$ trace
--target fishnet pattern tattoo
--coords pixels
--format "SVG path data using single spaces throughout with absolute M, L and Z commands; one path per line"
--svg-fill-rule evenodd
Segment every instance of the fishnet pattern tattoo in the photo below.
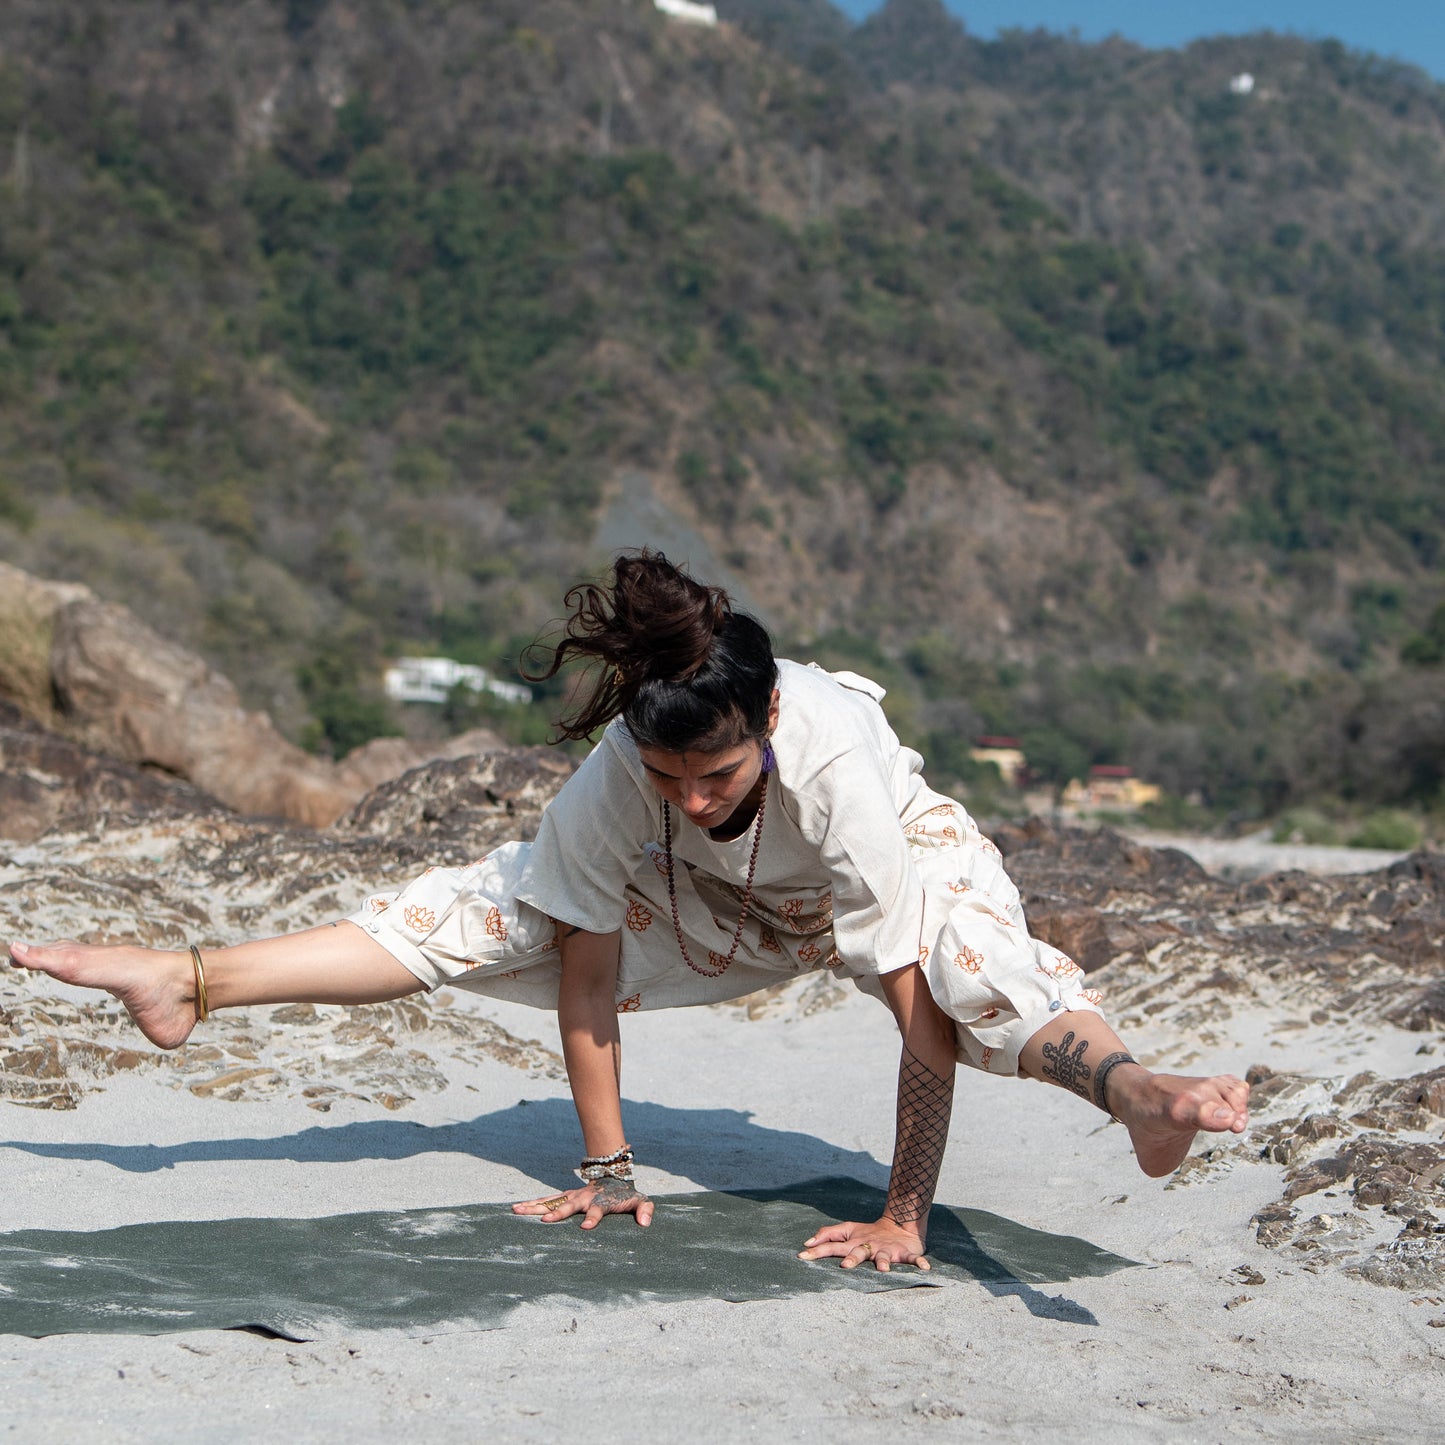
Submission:
M 1083 1061 L 1089 1046 L 1087 1040 L 1082 1040 L 1074 1047 L 1075 1033 L 1070 1029 L 1058 1046 L 1048 1043 L 1043 1045 L 1042 1052 L 1046 1061 L 1042 1070 L 1044 1077 L 1058 1083 L 1086 1100 L 1092 1098 L 1088 1083 L 1093 1073 L 1091 1067 Z
M 901 1225 L 928 1218 L 947 1141 L 954 1087 L 953 1072 L 941 1076 L 916 1057 L 905 1044 L 900 1064 L 897 1109 L 896 1143 L 886 1208 L 887 1216 Z

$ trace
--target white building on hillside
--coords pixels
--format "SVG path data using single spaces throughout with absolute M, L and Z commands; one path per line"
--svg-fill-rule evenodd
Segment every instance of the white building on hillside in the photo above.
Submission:
M 710 26 L 715 26 L 719 23 L 715 6 L 710 3 L 694 3 L 694 0 L 654 0 L 656 9 L 671 17 L 685 22 Z
M 387 697 L 401 702 L 443 704 L 455 687 L 463 686 L 474 692 L 485 692 L 507 702 L 528 704 L 532 699 L 532 690 L 525 686 L 494 679 L 484 668 L 441 657 L 413 657 L 400 659 L 384 673 L 384 684 Z

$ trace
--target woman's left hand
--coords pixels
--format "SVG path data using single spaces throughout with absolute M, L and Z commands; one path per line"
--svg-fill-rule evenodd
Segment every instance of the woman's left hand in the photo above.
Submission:
M 513 1213 L 540 1216 L 544 1223 L 557 1223 L 576 1214 L 584 1215 L 580 1226 L 586 1230 L 594 1229 L 608 1213 L 633 1213 L 639 1226 L 650 1226 L 654 1210 L 653 1202 L 636 1188 L 633 1182 L 609 1177 L 551 1196 L 513 1204 Z
M 886 1272 L 895 1264 L 911 1264 L 923 1270 L 932 1268 L 924 1255 L 924 1237 L 916 1227 L 901 1225 L 886 1216 L 873 1223 L 849 1222 L 826 1226 L 809 1239 L 798 1257 L 805 1260 L 839 1257 L 843 1269 L 851 1269 L 870 1260 L 879 1271 Z

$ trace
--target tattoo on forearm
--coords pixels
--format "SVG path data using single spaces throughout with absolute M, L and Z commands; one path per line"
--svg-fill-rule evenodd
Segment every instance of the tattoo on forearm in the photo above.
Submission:
M 633 1209 L 647 1197 L 635 1188 L 634 1182 L 608 1177 L 599 1182 L 592 1204 L 601 1207 L 605 1213 L 626 1212 Z
M 1110 1107 L 1107 1101 L 1107 1083 L 1109 1076 L 1118 1065 L 1138 1062 L 1125 1051 L 1117 1051 L 1108 1055 L 1099 1063 L 1094 1071 L 1093 1092 L 1093 1101 L 1098 1108 L 1116 1118 L 1118 1117 Z
M 1070 1029 L 1059 1044 L 1044 1043 L 1042 1050 L 1045 1061 L 1042 1067 L 1043 1076 L 1087 1100 L 1092 1098 L 1088 1083 L 1093 1074 L 1092 1068 L 1083 1060 L 1090 1044 L 1081 1039 L 1075 1047 L 1075 1033 Z
M 896 1144 L 886 1207 L 887 1216 L 901 1224 L 926 1220 L 932 1204 L 938 1176 L 947 1143 L 954 1085 L 953 1072 L 941 1076 L 913 1054 L 905 1043 L 900 1064 L 898 1092 Z

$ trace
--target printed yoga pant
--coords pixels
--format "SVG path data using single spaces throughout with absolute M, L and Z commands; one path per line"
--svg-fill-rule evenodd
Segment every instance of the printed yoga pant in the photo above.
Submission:
M 918 960 L 938 1005 L 954 1020 L 959 1061 L 991 1073 L 1014 1075 L 1026 1040 L 1062 1011 L 1099 1011 L 1100 998 L 1073 959 L 1028 934 L 1018 894 L 994 846 L 970 822 L 964 839 L 909 838 L 925 891 L 924 936 Z M 398 892 L 371 895 L 349 919 L 378 941 L 429 989 L 447 985 L 555 1011 L 561 971 L 554 922 L 515 896 L 531 845 L 508 842 L 468 867 L 433 867 Z M 800 900 L 783 925 L 749 916 L 731 965 L 709 978 L 684 964 L 675 932 L 662 862 L 657 852 L 627 888 L 616 1005 L 620 1013 L 731 1000 L 809 972 L 826 970 L 881 998 L 880 975 L 848 967 L 833 949 L 830 898 Z M 717 882 L 679 865 L 676 870 L 678 916 L 691 958 L 711 972 L 727 958 L 738 916 L 736 896 L 720 893 Z

